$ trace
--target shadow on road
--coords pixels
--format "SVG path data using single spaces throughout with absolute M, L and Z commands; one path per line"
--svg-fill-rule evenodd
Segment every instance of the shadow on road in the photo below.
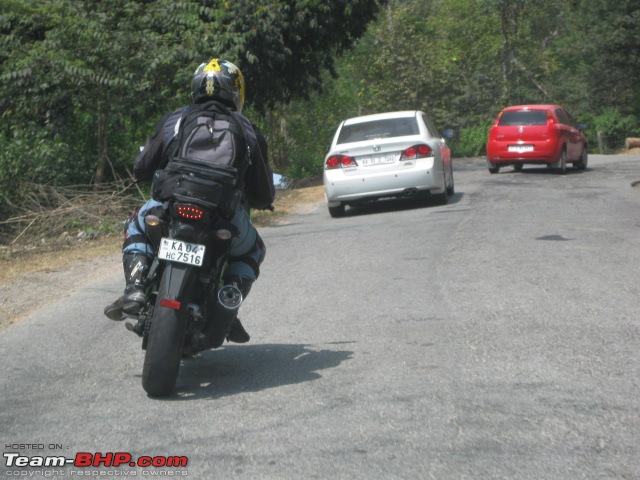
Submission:
M 254 392 L 282 386 L 311 381 L 321 378 L 320 371 L 333 368 L 350 359 L 353 353 L 352 351 L 322 349 L 314 345 L 295 344 L 227 345 L 219 349 L 208 351 L 182 361 L 176 387 L 176 393 L 162 400 L 175 401 L 211 398 L 216 399 L 246 392 Z
M 560 177 L 564 177 L 552 168 L 544 166 L 527 165 L 519 171 L 518 171 L 511 167 L 503 167 L 497 175 L 514 174 L 535 174 L 554 175 Z M 579 175 L 589 173 L 592 169 L 588 167 L 584 170 L 579 170 L 569 165 L 568 164 L 565 176 L 566 175 Z
M 441 205 L 434 199 L 422 197 L 410 198 L 385 199 L 359 205 L 355 205 L 347 208 L 344 217 L 400 211 L 436 207 L 446 207 L 457 203 L 461 201 L 464 195 L 463 193 L 456 193 L 449 197 L 447 205 Z

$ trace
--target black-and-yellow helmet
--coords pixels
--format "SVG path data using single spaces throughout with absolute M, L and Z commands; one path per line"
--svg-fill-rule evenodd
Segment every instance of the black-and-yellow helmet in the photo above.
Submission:
M 196 103 L 201 103 L 210 99 L 219 99 L 235 107 L 236 111 L 241 112 L 244 103 L 245 95 L 245 84 L 243 75 L 238 67 L 229 61 L 217 58 L 213 58 L 207 63 L 202 63 L 195 71 L 192 84 L 192 100 Z

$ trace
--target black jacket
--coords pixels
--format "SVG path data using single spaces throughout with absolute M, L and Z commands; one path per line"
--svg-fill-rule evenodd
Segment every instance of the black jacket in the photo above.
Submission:
M 273 182 L 273 174 L 268 161 L 268 148 L 266 140 L 260 130 L 245 117 L 236 111 L 232 113 L 245 128 L 246 137 L 250 147 L 251 163 L 247 170 L 244 181 L 244 193 L 250 207 L 261 210 L 271 209 L 275 196 L 275 188 Z M 134 162 L 134 174 L 137 180 L 150 180 L 156 170 L 164 168 L 168 163 L 172 144 L 177 134 L 177 128 L 178 122 L 188 107 L 184 107 L 162 117 L 156 125 L 156 130 L 153 136 L 148 138 L 143 149 L 137 156 Z

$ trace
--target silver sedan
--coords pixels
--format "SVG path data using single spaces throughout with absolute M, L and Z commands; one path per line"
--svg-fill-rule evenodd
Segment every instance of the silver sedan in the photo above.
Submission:
M 345 212 L 345 206 L 355 205 L 379 199 L 397 197 L 411 197 L 422 195 L 433 197 L 441 204 L 446 204 L 449 196 L 454 194 L 454 184 L 450 150 L 444 138 L 453 138 L 453 130 L 445 130 L 440 134 L 425 113 L 420 111 L 399 111 L 351 118 L 342 122 L 335 133 L 329 153 L 325 156 L 323 182 L 330 215 L 334 217 L 342 216 Z

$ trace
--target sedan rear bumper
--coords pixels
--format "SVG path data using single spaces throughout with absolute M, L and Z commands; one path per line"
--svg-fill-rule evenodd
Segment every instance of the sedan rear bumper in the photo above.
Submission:
M 330 207 L 362 201 L 380 198 L 403 196 L 408 194 L 407 188 L 411 194 L 426 193 L 440 194 L 444 192 L 443 185 L 443 173 L 440 168 L 436 169 L 432 160 L 428 162 L 419 162 L 411 168 L 403 170 L 399 169 L 390 171 L 371 173 L 364 175 L 347 175 L 342 169 L 324 170 L 324 186 L 326 198 Z

